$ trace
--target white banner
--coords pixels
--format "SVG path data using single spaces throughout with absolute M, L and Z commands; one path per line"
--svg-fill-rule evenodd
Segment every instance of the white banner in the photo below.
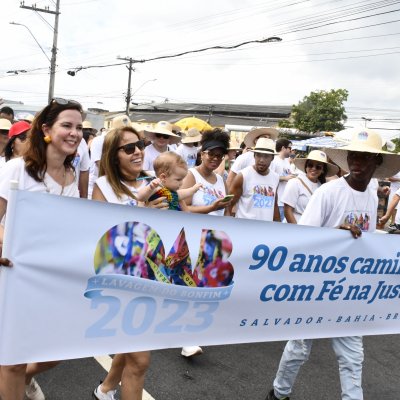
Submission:
M 355 241 L 347 231 L 244 220 L 122 206 L 91 201 L 13 190 L 8 207 L 4 255 L 13 261 L 14 268 L 0 268 L 0 364 L 6 364 L 76 358 L 104 354 L 195 345 L 209 345 L 305 338 L 396 333 L 400 331 L 399 301 L 400 291 L 399 236 L 366 234 Z

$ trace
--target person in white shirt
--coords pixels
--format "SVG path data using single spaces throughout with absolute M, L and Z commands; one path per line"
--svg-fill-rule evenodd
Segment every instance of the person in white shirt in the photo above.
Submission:
M 237 157 L 230 169 L 227 180 L 226 179 L 227 187 L 229 188 L 235 177 L 241 170 L 249 166 L 254 164 L 254 152 L 247 151 Z M 250 149 L 254 147 L 258 138 L 268 138 L 274 140 L 276 140 L 279 134 L 279 132 L 274 128 L 266 127 L 268 128 L 256 128 L 247 133 L 244 138 L 244 142 L 247 148 Z
M 5 148 L 8 142 L 8 134 L 10 129 L 12 125 L 10 121 L 8 119 L 4 118 L 0 118 L 0 167 L 6 163 L 6 161 L 4 153 Z
M 280 179 L 277 194 L 278 200 L 278 204 L 280 215 L 281 221 L 285 220 L 284 219 L 284 205 L 282 201 L 282 196 L 286 185 L 289 180 L 296 176 L 292 174 L 289 159 L 292 148 L 292 143 L 287 139 L 283 138 L 276 141 L 276 152 L 278 153 L 271 164 L 271 169 L 279 175 Z
M 326 152 L 330 159 L 343 170 L 349 170 L 348 175 L 327 183 L 315 191 L 299 221 L 299 224 L 320 227 L 338 228 L 349 231 L 354 238 L 359 238 L 364 231 L 373 232 L 376 226 L 378 200 L 376 192 L 369 185 L 371 179 L 392 176 L 400 169 L 400 157 L 396 154 L 386 152 L 382 150 L 382 140 L 379 134 L 371 130 L 365 128 L 354 134 L 352 140 L 348 146 L 336 149 L 327 149 Z M 361 336 L 331 338 L 332 344 L 338 362 L 342 395 L 343 400 L 363 400 L 362 379 L 362 365 L 364 357 L 363 341 Z M 311 351 L 313 339 L 291 340 L 286 344 L 274 382 L 273 387 L 267 395 L 266 400 L 288 399 L 290 395 L 300 368 L 308 358 Z
M 77 149 L 82 138 L 82 120 L 83 110 L 78 102 L 55 98 L 34 119 L 27 141 L 27 148 L 23 156 L 11 160 L 5 164 L 1 171 L 0 188 L 0 220 L 5 216 L 10 189 L 10 180 L 17 180 L 20 189 L 57 195 L 73 197 L 80 197 L 72 163 Z M 44 395 L 33 376 L 55 366 L 58 361 L 39 363 L 1 366 L 0 394 L 3 400 L 22 400 L 25 394 L 28 399 L 45 400 Z M 71 217 L 60 215 L 60 225 L 64 219 Z M 1 243 L 3 240 L 3 227 L 0 226 Z M 0 265 L 8 265 L 1 258 Z
M 198 150 L 199 143 L 202 137 L 201 133 L 195 128 L 191 128 L 186 132 L 182 135 L 181 144 L 177 148 L 175 152 L 183 158 L 187 164 L 188 168 L 192 168 L 195 167 L 197 158 Z
M 266 221 L 280 221 L 276 200 L 276 192 L 279 182 L 279 176 L 274 172 L 269 169 L 275 153 L 275 144 L 271 139 L 263 138 L 259 138 L 253 150 L 255 160 L 255 164 L 242 169 L 236 176 L 231 186 L 231 194 L 234 195 L 227 214 L 232 216 L 232 208 L 237 203 L 236 217 Z
M 400 171 L 393 176 L 386 179 L 391 182 L 390 186 L 390 190 L 388 202 L 390 203 L 400 188 Z M 397 205 L 396 205 L 391 214 L 391 218 L 390 225 L 393 226 L 396 224 Z
M 144 130 L 145 137 L 153 143 L 148 146 L 145 149 L 143 165 L 143 169 L 152 173 L 154 172 L 153 162 L 155 158 L 162 153 L 170 150 L 169 145 L 175 144 L 179 143 L 181 139 L 179 135 L 174 134 L 172 131 L 172 126 L 169 122 L 165 121 L 159 121 L 152 130 Z
M 295 178 L 288 181 L 282 196 L 282 201 L 284 204 L 284 214 L 287 222 L 297 224 L 312 195 L 316 189 L 326 182 L 326 178 L 337 174 L 339 170 L 338 166 L 328 163 L 327 157 L 325 153 L 319 150 L 312 150 L 307 156 L 307 158 L 298 158 L 294 160 L 294 164 L 301 173 Z

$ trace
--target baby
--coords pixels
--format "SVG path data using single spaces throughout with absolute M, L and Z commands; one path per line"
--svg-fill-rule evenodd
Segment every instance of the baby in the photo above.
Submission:
M 188 170 L 187 165 L 183 158 L 174 152 L 163 152 L 155 159 L 153 164 L 155 173 L 157 178 L 153 180 L 146 186 L 140 189 L 136 195 L 136 198 L 140 201 L 151 201 L 160 197 L 166 197 L 170 210 L 185 211 L 186 207 L 183 200 L 194 195 L 194 193 L 203 186 L 199 183 L 190 188 L 184 189 L 180 189 Z

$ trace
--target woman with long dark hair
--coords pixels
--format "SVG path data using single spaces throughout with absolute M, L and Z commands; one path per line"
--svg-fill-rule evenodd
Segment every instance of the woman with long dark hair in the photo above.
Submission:
M 74 197 L 79 197 L 79 193 L 75 178 L 74 169 L 72 164 L 77 149 L 82 137 L 82 129 L 83 113 L 82 106 L 76 101 L 55 98 L 34 119 L 27 140 L 27 147 L 23 157 L 12 159 L 2 167 L 0 179 L 0 220 L 4 217 L 7 207 L 11 180 L 18 180 L 19 189 L 40 192 L 46 192 L 51 194 Z M 54 366 L 57 362 L 26 364 L 4 366 L 0 366 L 0 397 L 4 400 L 23 400 L 24 395 L 33 399 L 45 399 L 43 394 L 33 377 L 37 373 L 42 372 Z M 10 266 L 11 261 L 3 258 L 0 262 L 1 265 Z M 0 225 L 0 239 L 2 244 L 4 227 Z

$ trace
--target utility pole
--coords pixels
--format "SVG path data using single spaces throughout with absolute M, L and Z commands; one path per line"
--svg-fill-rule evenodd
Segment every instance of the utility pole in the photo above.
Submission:
M 132 96 L 131 93 L 131 79 L 132 73 L 134 70 L 133 66 L 134 60 L 130 57 L 117 57 L 118 60 L 128 61 L 129 62 L 129 66 L 127 66 L 129 72 L 128 79 L 128 85 L 126 99 L 126 115 L 129 116 L 129 110 Z
M 55 77 L 56 69 L 57 44 L 58 36 L 58 27 L 59 19 L 60 11 L 59 13 L 60 4 L 60 0 L 56 0 L 56 10 L 54 11 L 50 10 L 49 7 L 41 8 L 36 7 L 36 3 L 31 6 L 25 6 L 24 0 L 20 4 L 20 8 L 28 9 L 33 11 L 51 14 L 55 14 L 55 21 L 53 31 L 53 38 L 52 55 L 50 65 L 50 77 L 48 97 L 48 103 L 50 103 L 54 96 Z

